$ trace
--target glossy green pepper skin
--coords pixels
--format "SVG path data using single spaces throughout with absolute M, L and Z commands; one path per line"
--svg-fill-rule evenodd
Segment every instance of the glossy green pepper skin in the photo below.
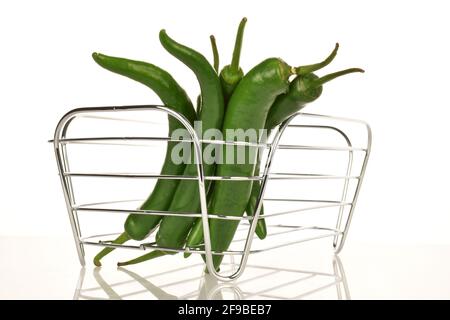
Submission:
M 240 82 L 236 88 L 229 102 L 223 123 L 222 132 L 226 132 L 227 129 L 263 129 L 270 108 L 277 96 L 287 91 L 289 86 L 289 78 L 293 69 L 280 59 L 270 57 L 254 67 Z M 252 187 L 251 181 L 223 181 L 217 180 L 214 185 L 208 208 L 209 214 L 216 214 L 242 216 L 249 200 Z M 191 218 L 171 217 L 164 217 L 157 234 L 157 244 L 162 247 L 179 248 L 183 247 L 195 219 Z M 169 211 L 200 212 L 200 204 L 196 201 L 198 197 L 196 182 L 185 180 L 180 183 L 176 191 L 180 190 L 180 195 L 175 194 Z M 238 221 L 226 221 L 218 219 L 210 219 L 211 246 L 213 251 L 219 251 L 226 250 L 232 239 L 239 223 Z M 216 176 L 251 176 L 254 171 L 256 160 L 256 152 L 253 152 L 255 159 L 250 159 L 250 149 L 255 147 L 244 147 L 247 161 L 243 164 L 226 163 L 218 164 L 216 168 Z M 139 262 L 154 258 L 155 251 L 138 258 Z M 218 269 L 223 256 L 214 255 L 214 265 Z M 223 159 L 227 158 L 228 146 L 223 149 Z M 181 189 L 184 181 L 187 185 Z M 204 105 L 202 113 L 208 106 Z
M 290 84 L 288 92 L 277 97 L 268 115 L 265 127 L 269 135 L 272 130 L 286 120 L 292 115 L 299 111 L 309 103 L 314 101 L 319 98 L 322 92 L 324 83 L 342 75 L 355 72 L 363 72 L 363 69 L 353 68 L 333 73 L 319 79 L 313 72 L 326 66 L 332 62 L 336 56 L 340 45 L 337 43 L 333 51 L 321 62 L 314 64 L 302 66 L 295 68 L 297 76 Z M 250 199 L 246 211 L 248 215 L 253 216 L 255 212 L 260 192 L 260 181 L 254 181 Z M 260 239 L 264 239 L 267 234 L 267 228 L 265 222 L 261 217 L 264 213 L 264 206 L 261 207 L 260 215 L 255 232 Z M 254 175 L 259 175 L 260 159 L 258 159 Z
M 239 129 L 243 130 L 254 129 L 258 130 L 264 128 L 268 113 L 277 96 L 287 91 L 289 86 L 289 77 L 292 73 L 292 68 L 283 61 L 276 58 L 270 58 L 260 63 L 247 73 L 237 86 L 229 102 L 225 116 L 222 132 Z M 212 214 L 236 216 L 242 216 L 246 208 L 251 192 L 252 185 L 251 181 L 236 181 L 218 180 L 215 185 L 208 212 Z M 220 219 L 210 219 L 211 250 L 216 251 L 223 251 L 227 249 L 232 240 L 239 221 L 228 221 Z M 240 176 L 247 177 L 253 175 L 256 161 L 256 152 L 251 152 L 251 147 L 245 147 L 246 155 L 245 164 L 225 163 L 217 165 L 217 176 Z M 233 151 L 236 155 L 237 146 L 229 146 L 224 148 L 223 159 L 227 159 L 227 153 Z M 213 255 L 214 267 L 218 268 L 224 255 Z
M 270 109 L 265 126 L 269 135 L 270 131 L 311 102 L 320 97 L 323 89 L 323 83 L 343 75 L 354 72 L 362 72 L 363 70 L 355 68 L 341 71 L 326 76 L 319 80 L 319 77 L 311 72 L 322 68 L 331 63 L 337 53 L 339 46 L 338 43 L 328 57 L 319 63 L 294 68 L 299 75 L 294 78 L 290 84 L 288 92 L 278 96 Z M 192 248 L 199 247 L 203 241 L 203 231 L 201 219 L 198 219 L 189 234 L 186 246 Z M 254 216 L 261 188 L 260 181 L 252 181 L 253 186 L 250 197 L 245 211 L 248 216 Z M 264 214 L 264 206 L 261 206 L 260 219 L 258 220 L 255 232 L 260 239 L 264 239 L 267 235 L 267 229 L 265 221 L 262 217 Z M 260 169 L 260 154 L 258 151 L 258 159 L 255 167 L 254 176 L 259 175 Z M 185 254 L 186 257 L 191 254 Z
M 92 57 L 97 64 L 106 69 L 115 73 L 122 75 L 139 82 L 145 85 L 154 91 L 159 97 L 165 106 L 185 116 L 192 124 L 196 117 L 193 106 L 187 94 L 169 73 L 162 69 L 156 66 L 145 62 L 116 57 L 109 56 L 98 53 L 93 53 Z M 141 240 L 147 237 L 157 226 L 162 216 L 148 215 L 130 214 L 126 220 L 124 227 L 126 233 L 119 236 L 115 243 L 122 243 L 130 239 Z M 171 198 L 179 184 L 178 180 L 159 179 L 150 195 L 141 206 L 140 209 L 145 210 L 155 210 L 162 211 L 167 210 L 171 202 Z M 184 172 L 185 164 L 176 164 L 171 161 L 171 152 L 176 143 L 169 141 L 165 158 L 161 171 L 161 175 L 180 175 Z M 183 127 L 179 121 L 169 116 L 169 136 L 175 130 Z M 102 257 L 113 250 L 113 248 L 106 248 L 95 258 L 94 263 L 99 265 Z
M 361 69 L 353 68 L 333 73 L 320 78 L 312 73 L 331 62 L 336 54 L 338 44 L 330 56 L 321 63 L 294 68 L 290 67 L 279 59 L 268 59 L 251 70 L 240 82 L 232 96 L 224 119 L 223 132 L 229 129 L 254 129 L 265 128 L 271 130 L 307 104 L 318 98 L 322 92 L 322 85 L 327 82 L 345 74 L 356 72 L 365 72 Z M 249 208 L 254 199 L 253 208 L 259 195 L 259 185 L 254 184 L 250 181 L 224 181 L 216 181 L 216 182 L 208 203 L 208 212 L 212 214 L 241 216 L 245 210 L 251 211 L 249 215 L 255 214 Z M 239 222 L 216 219 L 211 219 L 209 224 L 212 250 L 221 252 L 227 249 L 231 242 Z M 244 164 L 218 164 L 216 176 L 252 176 L 259 165 L 259 158 L 256 164 L 249 157 L 251 147 L 245 147 L 248 162 Z M 202 226 L 201 222 L 194 225 L 189 236 L 195 244 L 202 243 Z M 155 251 L 136 259 L 133 263 L 141 262 L 159 256 Z M 214 268 L 219 269 L 223 255 L 213 255 Z M 288 79 L 291 74 L 297 74 L 296 78 L 289 84 Z M 180 237 L 178 243 L 185 242 Z M 266 232 L 265 228 L 261 230 L 262 234 Z M 224 151 L 226 159 L 227 147 Z
M 244 31 L 247 20 L 248 19 L 244 17 L 238 26 L 231 64 L 224 67 L 220 73 L 220 79 L 225 102 L 225 107 L 228 102 L 236 87 L 245 74 L 239 66 L 240 57 L 242 46 Z M 196 220 L 189 234 L 186 243 L 186 247 L 197 247 L 203 242 L 203 230 L 201 217 Z M 211 45 L 213 53 L 215 70 L 217 71 L 219 66 L 219 56 L 216 43 L 214 36 L 211 36 Z M 261 223 L 258 223 L 258 226 L 256 230 L 257 234 L 261 234 Z M 186 257 L 190 256 L 190 252 L 183 255 Z
M 223 130 L 232 129 L 266 128 L 266 124 L 268 119 L 273 123 L 269 116 L 279 119 L 294 113 L 305 104 L 318 98 L 322 92 L 322 87 L 324 83 L 343 75 L 355 72 L 363 72 L 363 69 L 353 68 L 333 73 L 320 78 L 313 74 L 298 75 L 290 85 L 287 80 L 293 69 L 280 61 L 280 67 L 271 66 L 277 59 L 273 60 L 269 59 L 253 69 L 241 80 L 230 101 L 225 117 Z M 208 212 L 212 214 L 239 216 L 244 213 L 251 195 L 252 183 L 245 181 L 216 181 Z M 227 250 L 233 238 L 239 222 L 216 219 L 210 219 L 211 250 L 221 252 Z M 250 163 L 242 164 L 222 164 L 217 167 L 217 176 L 252 176 L 255 167 L 250 158 Z M 218 269 L 224 255 L 213 255 L 214 268 Z M 281 111 L 274 111 L 270 116 L 270 112 L 273 108 Z
M 220 129 L 222 125 L 224 113 L 224 101 L 220 81 L 216 72 L 204 56 L 194 50 L 187 47 L 176 42 L 168 36 L 163 29 L 160 33 L 160 42 L 167 51 L 181 61 L 193 71 L 197 78 L 201 89 L 201 99 L 202 107 L 199 115 L 199 119 L 202 123 L 202 135 L 206 130 L 213 129 Z M 162 247 L 179 248 L 184 245 L 195 218 L 187 217 L 181 217 L 167 216 L 163 218 L 156 236 L 156 241 L 158 245 Z M 176 212 L 200 212 L 200 206 L 198 182 L 190 180 L 182 180 L 179 184 L 170 204 L 169 211 Z M 196 164 L 188 164 L 184 172 L 185 176 L 197 176 L 197 168 Z M 214 174 L 215 164 L 206 164 L 214 161 L 205 161 L 203 168 L 206 176 Z M 207 183 L 206 190 L 208 190 L 209 183 Z

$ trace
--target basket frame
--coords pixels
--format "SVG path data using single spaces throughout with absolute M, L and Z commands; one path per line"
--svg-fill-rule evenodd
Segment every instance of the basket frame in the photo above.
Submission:
M 194 154 L 197 171 L 197 177 L 190 177 L 198 183 L 201 213 L 190 215 L 201 217 L 203 223 L 204 243 L 204 250 L 162 248 L 153 243 L 140 245 L 138 249 L 163 249 L 169 251 L 197 253 L 205 254 L 206 266 L 210 274 L 222 281 L 231 281 L 241 276 L 245 269 L 251 249 L 253 238 L 261 209 L 273 159 L 277 149 L 280 148 L 280 140 L 286 128 L 298 126 L 289 124 L 297 117 L 305 117 L 322 118 L 357 123 L 365 127 L 367 134 L 367 143 L 364 149 L 354 149 L 348 135 L 338 127 L 315 125 L 311 127 L 333 130 L 342 136 L 347 143 L 349 158 L 342 195 L 336 227 L 328 230 L 334 232 L 333 241 L 334 252 L 338 253 L 342 250 L 346 240 L 366 169 L 372 145 L 372 134 L 370 126 L 364 121 L 346 118 L 299 112 L 295 113 L 282 124 L 278 128 L 271 143 L 258 145 L 269 149 L 262 177 L 205 177 L 202 162 L 202 143 L 211 143 L 212 141 L 201 140 L 195 130 L 184 116 L 164 106 L 158 105 L 133 105 L 131 106 L 113 106 L 80 108 L 74 109 L 65 114 L 57 124 L 52 142 L 67 210 L 78 256 L 81 266 L 86 265 L 84 244 L 107 247 L 136 248 L 132 246 L 114 244 L 109 241 L 101 241 L 97 242 L 87 241 L 92 237 L 82 238 L 81 233 L 81 228 L 77 213 L 84 208 L 75 205 L 75 196 L 72 181 L 72 177 L 78 174 L 71 173 L 66 145 L 77 139 L 67 139 L 67 131 L 74 119 L 94 113 L 110 112 L 145 111 L 160 111 L 178 120 L 185 128 L 189 134 L 194 148 Z M 205 189 L 206 179 L 215 180 L 233 179 L 238 180 L 261 180 L 261 190 L 258 198 L 256 210 L 253 218 L 209 215 L 207 209 L 207 201 Z M 211 246 L 209 225 L 208 221 L 212 218 L 236 220 L 248 219 L 250 225 L 245 242 L 244 249 L 238 252 L 213 252 Z M 216 271 L 213 265 L 213 254 L 237 254 L 242 256 L 236 271 L 230 275 L 223 275 Z M 353 161 L 353 154 L 356 150 L 364 152 L 364 156 L 354 193 L 350 203 L 343 203 L 347 196 L 350 177 Z M 146 210 L 139 210 L 131 213 L 157 215 L 179 215 L 179 213 L 161 212 Z M 340 231 L 343 221 L 344 205 L 350 205 L 349 212 L 343 230 Z M 255 144 L 247 143 L 234 143 L 214 140 L 214 143 L 255 146 Z M 318 227 L 309 227 L 309 229 L 325 229 Z M 168 178 L 184 179 L 180 177 L 170 177 Z M 323 238 L 319 236 L 308 240 Z M 165 178 L 157 175 L 153 178 Z M 146 137 L 137 137 L 138 140 Z M 83 174 L 91 176 L 93 174 Z

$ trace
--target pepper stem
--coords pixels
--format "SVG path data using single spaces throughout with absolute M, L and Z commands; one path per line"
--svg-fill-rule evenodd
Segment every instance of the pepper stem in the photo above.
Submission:
M 234 50 L 233 53 L 231 65 L 231 70 L 237 72 L 238 72 L 239 68 L 240 57 L 243 39 L 243 37 L 246 21 L 247 23 L 247 19 L 245 16 L 241 21 L 239 25 L 236 37 Z
M 342 70 L 337 72 L 326 75 L 314 81 L 314 84 L 317 86 L 323 85 L 323 84 L 332 80 L 338 77 L 348 74 L 358 72 L 362 73 L 366 72 L 362 69 L 358 68 L 350 68 L 348 69 Z
M 138 257 L 134 259 L 123 262 L 118 262 L 117 265 L 118 267 L 123 266 L 135 264 L 143 262 L 149 260 L 166 255 L 167 253 L 163 251 L 157 250 L 151 252 Z
M 296 67 L 295 70 L 295 74 L 298 75 L 304 75 L 313 72 L 322 68 L 326 66 L 333 61 L 333 60 L 337 54 L 337 52 L 339 48 L 339 43 L 336 43 L 334 50 L 331 53 L 326 59 L 321 62 L 314 64 Z
M 214 35 L 212 35 L 211 34 L 210 39 L 213 55 L 213 64 L 214 68 L 217 73 L 219 72 L 219 55 L 217 47 L 216 42 Z
M 94 257 L 93 261 L 94 265 L 98 266 L 99 268 L 101 265 L 101 264 L 100 260 L 105 256 L 114 250 L 116 248 L 108 247 L 107 247 L 102 250 Z M 112 244 L 122 244 L 131 239 L 125 231 L 124 233 L 120 234 L 116 239 L 112 241 Z

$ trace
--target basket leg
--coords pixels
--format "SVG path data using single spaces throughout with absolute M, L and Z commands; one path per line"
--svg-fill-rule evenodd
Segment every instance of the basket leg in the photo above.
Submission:
M 72 231 L 74 235 L 74 238 L 78 256 L 81 266 L 83 267 L 86 265 L 85 256 L 85 252 L 84 247 L 80 240 L 80 239 L 77 234 L 77 232 L 72 226 Z M 74 225 L 75 223 L 75 221 L 71 222 L 71 224 Z M 70 213 L 69 214 L 70 216 Z
M 77 216 L 71 206 L 69 196 L 65 187 L 63 187 L 65 196 L 66 198 L 66 204 L 72 231 L 73 236 L 78 256 L 81 266 L 85 266 L 86 262 L 85 261 L 85 253 L 83 245 L 80 239 L 80 232 L 78 228 L 77 221 Z
M 350 209 L 343 232 L 338 245 L 335 249 L 335 252 L 338 253 L 341 251 L 344 245 L 348 232 L 353 215 L 354 210 L 359 194 L 362 183 L 365 173 L 367 166 L 368 161 L 371 150 L 372 142 L 372 132 L 370 126 L 366 123 L 364 123 L 367 131 L 367 145 L 364 158 L 356 188 L 352 201 Z
M 73 217 L 73 221 L 75 228 L 77 236 L 76 240 L 77 252 L 80 251 L 78 254 L 81 265 L 84 266 L 85 264 L 85 252 L 83 244 L 78 240 L 82 237 L 81 233 L 81 229 L 78 217 L 78 211 L 71 209 L 72 213 L 68 213 Z M 73 190 L 72 181 L 70 177 L 66 178 L 67 187 L 67 191 L 70 203 L 73 204 L 75 203 L 75 198 Z M 66 146 L 62 145 L 61 147 L 63 163 L 65 171 L 70 171 L 69 163 L 68 158 Z M 65 129 L 62 136 L 65 137 Z M 80 258 L 80 252 L 81 254 L 82 258 Z
M 341 205 L 339 209 L 338 217 L 336 225 L 336 230 L 341 230 L 342 221 L 345 209 L 345 207 L 343 204 L 346 200 L 348 191 L 349 179 L 345 179 L 342 193 L 341 198 Z M 346 173 L 346 177 L 350 176 L 352 168 L 353 162 L 353 155 L 354 157 L 353 151 L 349 151 L 347 168 Z M 336 131 L 339 132 L 346 142 L 348 147 L 351 148 L 352 144 L 347 134 L 335 127 L 332 128 Z M 333 247 L 335 251 L 342 238 L 342 234 L 336 234 L 333 240 Z
M 59 173 L 65 199 L 67 212 L 68 212 L 71 228 L 75 243 L 78 256 L 81 266 L 85 266 L 85 254 L 83 245 L 80 240 L 80 233 L 79 226 L 77 223 L 78 219 L 75 211 L 72 205 L 72 200 L 70 192 L 70 184 L 68 180 L 69 178 L 65 177 L 64 172 L 66 171 L 65 164 L 65 159 L 64 155 L 61 151 L 59 139 L 55 139 L 54 146 L 55 152 Z
M 342 203 L 339 209 L 338 217 L 336 225 L 336 230 L 341 230 L 341 228 L 345 207 L 343 204 L 346 200 L 348 191 L 349 179 L 345 179 L 343 190 L 341 198 L 341 203 Z M 353 160 L 353 153 L 351 150 L 349 153 L 349 161 L 348 163 L 346 175 L 349 176 L 351 172 Z M 333 247 L 334 249 L 338 248 L 338 244 L 340 244 L 342 238 L 342 234 L 336 234 L 333 239 Z
M 71 178 L 68 178 L 67 181 L 68 192 L 69 198 L 71 203 L 74 204 L 76 203 L 75 196 L 73 189 L 72 182 Z M 63 156 L 62 158 L 64 162 L 64 167 L 66 171 L 70 171 L 69 161 L 68 159 L 67 150 L 65 145 L 62 145 L 61 148 Z M 74 219 L 78 236 L 78 237 L 82 237 L 81 229 L 78 216 L 78 212 L 76 210 L 74 213 Z M 84 253 L 84 247 L 85 246 L 81 245 L 81 249 L 83 250 L 83 255 Z M 65 137 L 65 131 L 62 136 Z
M 350 208 L 350 210 L 346 221 L 344 229 L 340 237 L 340 241 L 339 242 L 335 248 L 335 252 L 338 253 L 342 250 L 346 239 L 353 215 L 355 206 L 357 201 L 362 183 L 367 165 L 368 160 L 370 151 L 371 141 L 371 135 L 369 130 L 369 143 L 365 156 L 362 167 L 360 173 L 359 179 L 357 183 L 356 189 L 354 194 Z

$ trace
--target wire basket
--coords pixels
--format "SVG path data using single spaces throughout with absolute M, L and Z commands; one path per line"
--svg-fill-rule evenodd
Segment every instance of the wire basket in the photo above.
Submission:
M 337 254 L 342 250 L 347 236 L 369 157 L 371 145 L 371 130 L 368 124 L 362 121 L 300 112 L 292 116 L 276 129 L 264 143 L 257 144 L 200 139 L 195 130 L 183 116 L 163 106 L 155 105 L 124 106 L 81 108 L 70 111 L 59 122 L 56 128 L 53 143 L 61 182 L 78 255 L 81 265 L 85 265 L 85 246 L 94 246 L 144 250 L 156 250 L 204 254 L 208 271 L 219 280 L 226 281 L 238 278 L 244 271 L 249 255 L 316 239 L 331 238 L 333 248 Z M 109 222 L 116 221 L 123 223 L 123 215 L 129 213 L 148 215 L 200 217 L 203 223 L 204 247 L 164 248 L 158 247 L 153 235 L 143 241 L 124 244 L 113 244 L 112 239 L 121 232 L 104 231 Z M 251 177 L 205 176 L 202 164 L 202 143 L 235 145 L 259 147 L 262 157 L 261 173 Z M 241 181 L 261 181 L 261 190 L 254 216 L 237 216 L 208 214 L 205 184 L 206 180 Z M 144 199 L 136 199 L 135 194 L 151 190 L 149 183 L 158 179 L 190 179 L 198 182 L 201 213 L 185 213 L 137 209 Z M 197 176 L 168 176 L 149 171 L 145 166 L 161 162 L 164 149 L 154 149 L 155 144 L 164 146 L 172 140 L 192 143 L 197 166 Z M 231 246 L 226 252 L 212 252 L 208 219 L 239 220 L 240 224 Z M 212 261 L 213 254 L 241 256 L 238 268 L 230 274 L 222 274 L 214 269 Z M 167 117 L 176 118 L 186 129 L 190 136 L 189 140 L 175 140 L 167 136 Z M 254 235 L 258 220 L 263 218 L 268 222 L 268 234 L 266 239 L 260 240 Z M 144 154 L 135 153 L 135 149 L 151 151 Z M 265 215 L 259 215 L 264 202 Z

